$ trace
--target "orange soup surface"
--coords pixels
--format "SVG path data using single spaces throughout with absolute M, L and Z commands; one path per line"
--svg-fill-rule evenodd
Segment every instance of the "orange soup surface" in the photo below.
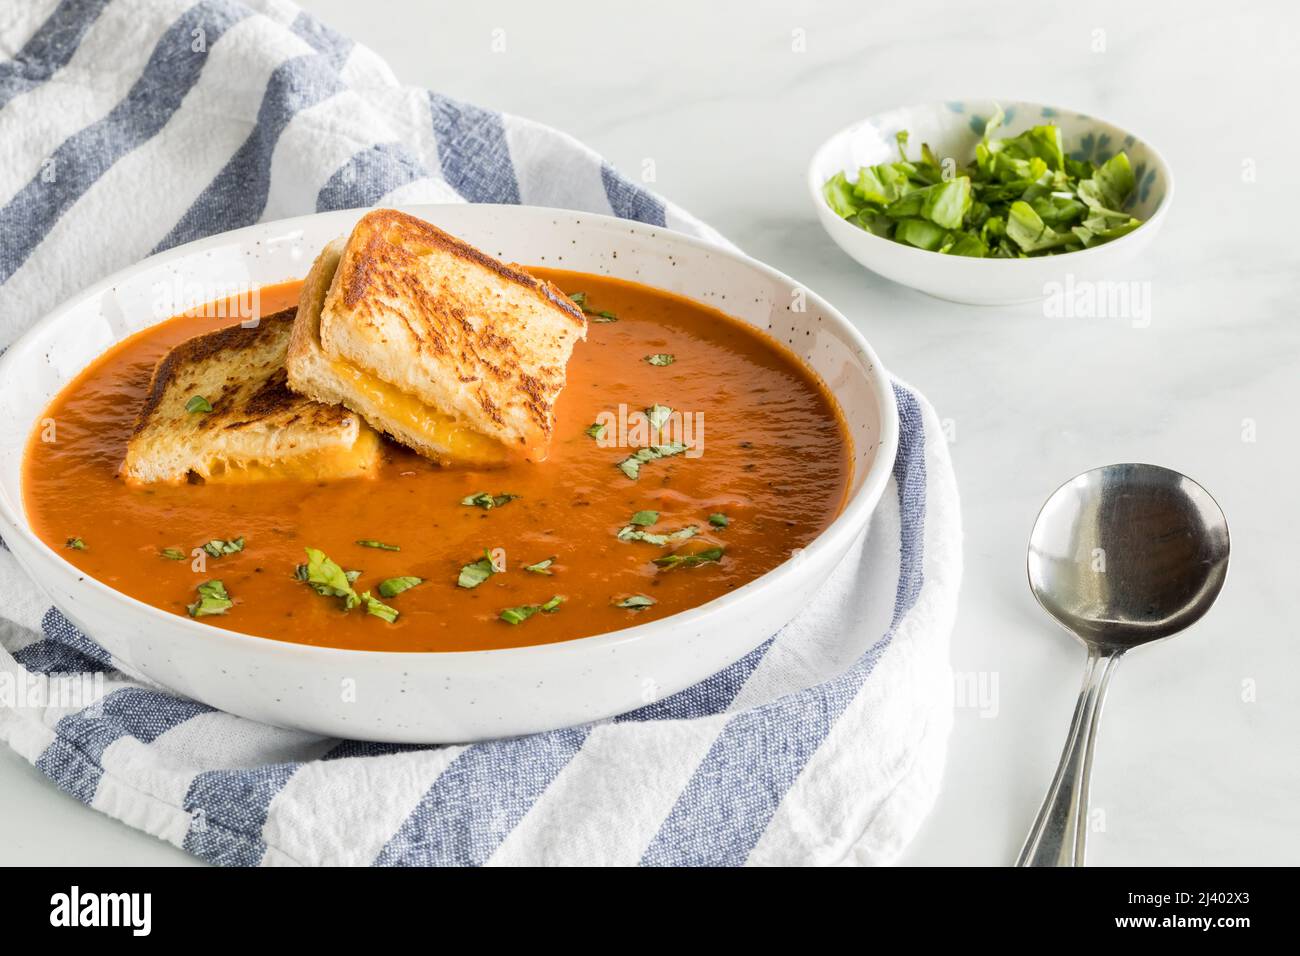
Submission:
M 57 396 L 44 416 L 54 421 L 54 442 L 38 427 L 28 446 L 24 478 L 25 507 L 35 533 L 88 575 L 155 607 L 185 616 L 200 583 L 220 579 L 234 604 L 224 614 L 203 616 L 203 623 L 268 638 L 331 647 L 394 651 L 460 651 L 543 644 L 609 632 L 699 606 L 763 575 L 818 536 L 842 508 L 851 475 L 851 443 L 832 397 L 795 357 L 768 336 L 705 305 L 622 280 L 547 269 L 531 270 L 569 293 L 585 293 L 591 328 L 569 363 L 548 461 L 480 471 L 440 467 L 385 439 L 378 477 L 326 482 L 199 483 L 128 488 L 116 475 L 155 364 L 173 345 L 236 320 L 179 316 L 141 332 L 110 349 Z M 400 613 L 393 624 L 318 593 L 294 576 L 308 546 L 320 550 L 345 569 L 360 571 L 354 589 L 376 594 L 383 579 L 413 575 L 424 582 L 383 601 Z M 656 440 L 678 439 L 688 451 L 643 463 L 635 481 L 617 466 L 647 441 L 644 410 L 656 406 L 673 411 Z M 262 314 L 297 304 L 298 282 L 262 289 Z M 488 551 L 498 571 L 473 588 L 459 586 L 461 569 Z M 196 562 L 192 552 L 208 541 L 244 538 L 244 550 Z M 503 610 L 544 605 L 558 595 L 562 602 L 512 625 L 500 617 Z M 618 533 L 626 528 L 665 537 L 693 526 L 697 533 L 658 544 Z M 488 510 L 461 500 L 483 493 L 519 496 Z M 717 553 L 721 560 L 656 565 L 656 558 Z M 385 542 L 401 550 L 366 548 L 360 540 Z M 587 433 L 599 421 L 607 425 L 600 439 Z

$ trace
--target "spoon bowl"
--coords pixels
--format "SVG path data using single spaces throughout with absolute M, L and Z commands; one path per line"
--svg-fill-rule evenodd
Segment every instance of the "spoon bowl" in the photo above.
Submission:
M 1044 504 L 1030 537 L 1027 566 L 1030 587 L 1042 608 L 1085 643 L 1106 647 L 1127 648 L 1177 634 L 1201 617 L 1216 600 L 1226 577 L 1229 549 L 1228 527 L 1222 510 L 1203 487 L 1176 471 L 1148 464 L 1117 464 L 1082 473 L 1059 488 Z
M 1084 865 L 1089 779 L 1097 729 L 1108 683 L 1122 655 L 1131 647 L 1172 636 L 1199 620 L 1215 602 L 1226 577 L 1230 547 L 1227 521 L 1217 503 L 1198 483 L 1177 472 L 1149 464 L 1115 464 L 1078 475 L 1053 493 L 1041 510 L 1030 537 L 1027 564 L 1030 587 L 1041 606 L 1089 649 L 1083 685 L 1057 772 L 1016 864 L 1021 866 Z

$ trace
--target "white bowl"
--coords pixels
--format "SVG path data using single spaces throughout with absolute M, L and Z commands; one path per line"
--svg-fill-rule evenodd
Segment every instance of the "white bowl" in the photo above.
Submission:
M 408 211 L 504 259 L 627 278 L 718 306 L 785 343 L 828 384 L 843 408 L 856 448 L 851 496 L 843 513 L 798 556 L 749 584 L 698 608 L 622 631 L 544 646 L 452 653 L 368 652 L 317 647 L 234 633 L 154 608 L 87 577 L 33 535 L 25 519 L 20 484 L 23 447 L 33 424 L 58 390 L 113 343 L 178 311 L 226 293 L 302 276 L 323 243 L 348 231 L 364 210 L 334 212 L 262 224 L 177 247 L 100 282 L 44 318 L 0 359 L 0 533 L 18 560 L 67 617 L 127 667 L 179 693 L 253 720 L 334 736 L 398 742 L 455 742 L 525 734 L 607 717 L 642 706 L 647 685 L 665 696 L 691 685 L 740 658 L 778 630 L 808 601 L 865 526 L 890 476 L 898 442 L 898 422 L 889 377 L 859 332 L 827 302 L 805 291 L 806 310 L 791 311 L 795 281 L 752 259 L 668 230 L 601 216 L 539 208 L 482 205 L 406 206 Z M 355 694 L 343 699 L 344 680 L 354 681 Z
M 833 240 L 856 261 L 880 275 L 939 298 L 979 305 L 1010 304 L 1040 300 L 1055 290 L 1053 283 L 1130 279 L 1123 269 L 1153 241 L 1171 205 L 1175 186 L 1167 164 L 1153 146 L 1128 131 L 1076 111 L 1028 102 L 976 99 L 898 108 L 866 118 L 835 134 L 816 151 L 808 168 L 808 186 L 821 223 Z M 1066 154 L 1100 162 L 1122 149 L 1128 154 L 1139 184 L 1126 209 L 1144 224 L 1120 239 L 1077 252 L 1025 259 L 982 259 L 938 254 L 879 237 L 840 218 L 826 203 L 822 190 L 827 180 L 840 171 L 855 179 L 859 167 L 891 161 L 898 157 L 895 135 L 901 130 L 909 131 L 909 156 L 919 155 L 922 143 L 928 143 L 939 157 L 954 157 L 961 168 L 972 160 L 986 120 L 1000 103 L 1007 118 L 994 137 L 1013 136 L 1033 126 L 1054 123 L 1060 127 Z

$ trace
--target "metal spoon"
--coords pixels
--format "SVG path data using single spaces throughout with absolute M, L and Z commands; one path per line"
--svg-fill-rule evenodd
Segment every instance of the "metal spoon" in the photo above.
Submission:
M 1115 464 L 1081 474 L 1056 490 L 1043 506 L 1030 537 L 1027 562 L 1030 587 L 1041 606 L 1084 644 L 1088 651 L 1082 688 L 1058 769 L 1016 864 L 1020 866 L 1084 866 L 1089 782 L 1094 744 L 1107 685 L 1122 655 L 1132 647 L 1170 636 L 1196 622 L 1214 603 L 1226 576 L 1230 549 L 1227 522 L 1217 503 L 1198 483 L 1177 472 L 1148 464 Z

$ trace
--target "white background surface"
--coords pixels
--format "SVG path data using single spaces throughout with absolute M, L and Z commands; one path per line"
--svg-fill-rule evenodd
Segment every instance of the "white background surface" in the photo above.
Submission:
M 1072 474 L 1111 461 L 1146 459 L 1190 473 L 1217 497 L 1230 519 L 1234 550 L 1228 583 L 1214 612 L 1191 632 L 1127 657 L 1112 684 L 1094 770 L 1093 798 L 1102 828 L 1091 837 L 1090 861 L 1097 864 L 1300 863 L 1300 566 L 1295 549 L 1300 391 L 1300 190 L 1296 190 L 1300 135 L 1292 100 L 1300 81 L 1300 10 L 1292 3 L 987 3 L 960 5 L 659 2 L 633 6 L 591 2 L 478 4 L 308 0 L 306 8 L 387 58 L 400 80 L 551 124 L 577 135 L 635 178 L 653 160 L 657 190 L 716 226 L 749 253 L 802 280 L 856 320 L 890 369 L 922 390 L 950 422 L 966 525 L 966 574 L 951 655 L 960 680 L 992 695 L 986 705 L 960 698 L 943 794 L 903 863 L 1000 864 L 1012 861 L 1054 768 L 1077 690 L 1083 652 L 1038 610 L 1024 583 L 1026 538 L 1041 500 Z M 976 308 L 935 301 L 866 273 L 835 247 L 817 225 L 803 183 L 805 162 L 825 136 L 856 119 L 892 105 L 983 94 L 1072 106 L 1131 129 L 1161 148 L 1178 182 L 1170 220 L 1149 254 L 1119 279 L 1151 282 L 1151 319 L 1048 319 L 1040 307 Z M 61 793 L 10 751 L 0 749 L 0 863 L 184 863 L 189 856 L 99 815 Z M 506 51 L 490 52 L 497 28 L 505 30 Z M 806 51 L 791 50 L 797 29 L 805 31 Z

